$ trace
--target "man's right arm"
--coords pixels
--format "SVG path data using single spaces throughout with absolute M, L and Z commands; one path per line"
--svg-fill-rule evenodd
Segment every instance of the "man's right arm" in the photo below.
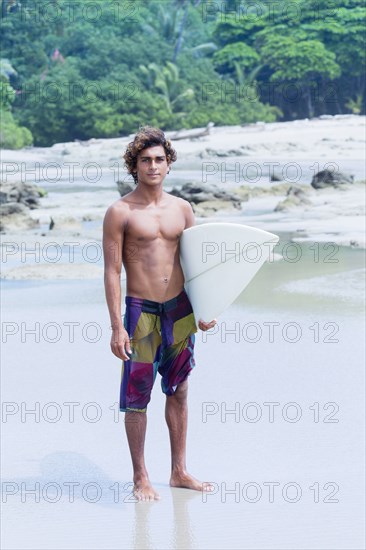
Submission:
M 113 204 L 108 209 L 105 215 L 103 225 L 103 243 L 104 265 L 104 280 L 106 299 L 109 311 L 112 331 L 111 346 L 112 352 L 121 359 L 128 360 L 126 350 L 130 353 L 130 344 L 127 332 L 123 326 L 121 315 L 121 285 L 120 281 L 122 266 L 122 254 L 124 234 L 124 228 L 126 221 L 126 217 L 122 206 Z

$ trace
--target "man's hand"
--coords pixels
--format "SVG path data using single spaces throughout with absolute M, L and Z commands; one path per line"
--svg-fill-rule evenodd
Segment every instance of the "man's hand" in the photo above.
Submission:
M 209 322 L 205 322 L 201 319 L 200 318 L 198 325 L 199 327 L 202 331 L 206 331 L 212 328 L 217 324 L 217 320 L 215 319 Z
M 114 355 L 121 359 L 126 361 L 130 359 L 127 354 L 131 354 L 132 353 L 130 344 L 130 340 L 127 331 L 123 328 L 116 328 L 118 327 L 112 329 L 111 345 L 111 349 Z

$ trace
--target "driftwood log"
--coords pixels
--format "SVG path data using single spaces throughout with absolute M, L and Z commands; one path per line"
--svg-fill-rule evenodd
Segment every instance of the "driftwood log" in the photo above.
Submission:
M 170 135 L 170 139 L 174 140 L 175 141 L 185 139 L 196 139 L 209 135 L 211 129 L 214 125 L 214 123 L 213 122 L 209 122 L 206 127 L 205 129 L 193 129 L 189 130 L 183 129 L 178 131 L 174 134 Z

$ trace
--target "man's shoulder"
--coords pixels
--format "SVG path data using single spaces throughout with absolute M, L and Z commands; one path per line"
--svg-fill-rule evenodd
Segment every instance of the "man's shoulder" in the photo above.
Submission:
M 125 197 L 121 197 L 111 204 L 107 209 L 106 214 L 106 218 L 118 218 L 123 217 L 127 215 L 129 211 L 129 207 L 128 202 L 123 198 Z
M 110 205 L 107 211 L 118 212 L 123 212 L 128 210 L 129 206 L 128 195 L 130 195 L 130 193 L 128 193 L 128 194 L 118 199 Z
M 170 200 L 171 204 L 174 204 L 183 209 L 188 210 L 186 209 L 192 210 L 192 208 L 190 202 L 182 198 L 174 196 L 169 193 L 166 194 L 169 195 L 169 202 Z

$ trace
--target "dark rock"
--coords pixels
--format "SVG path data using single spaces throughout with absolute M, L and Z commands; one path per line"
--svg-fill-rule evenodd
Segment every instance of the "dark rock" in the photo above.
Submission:
M 1 220 L 0 229 L 2 232 L 10 230 L 27 229 L 33 228 L 39 225 L 38 220 L 33 219 L 29 214 L 29 209 L 36 209 L 39 205 L 39 197 L 47 193 L 37 186 L 20 182 L 12 183 L 7 183 L 1 182 L 0 199 L 0 210 Z
M 23 204 L 19 202 L 8 202 L 0 205 L 0 232 L 11 231 L 21 229 L 30 229 L 38 226 L 39 222 L 30 217 L 28 208 Z
M 0 191 L 0 204 L 3 204 L 7 202 L 8 197 L 7 193 L 6 193 L 2 191 Z
M 34 209 L 38 207 L 39 205 L 39 201 L 38 197 L 30 196 L 26 196 L 28 197 L 21 198 L 20 201 L 22 203 L 29 207 L 30 209 Z
M 9 202 L 0 206 L 0 210 L 1 216 L 8 216 L 14 214 L 23 214 L 27 213 L 27 209 L 25 205 L 21 203 L 15 202 Z
M 20 182 L 14 183 L 7 183 L 1 182 L 0 199 L 0 204 L 12 203 L 14 202 L 23 204 L 29 208 L 34 209 L 39 206 L 39 198 L 44 196 L 48 193 L 44 190 L 34 185 Z
M 136 186 L 133 184 L 129 182 L 119 181 L 117 181 L 117 185 L 120 196 L 123 196 L 129 193 L 134 190 Z
M 334 171 L 326 169 L 315 174 L 312 179 L 311 184 L 313 188 L 318 189 L 326 188 L 330 186 L 337 187 L 340 185 L 351 184 L 354 182 L 354 176 L 352 175 L 349 176 L 338 171 Z
M 306 193 L 300 187 L 294 186 L 290 186 L 287 192 L 287 197 L 282 201 L 278 203 L 274 210 L 275 212 L 279 212 L 288 211 L 295 207 L 300 206 L 311 206 L 312 202 L 306 197 Z
M 274 212 L 284 212 L 288 211 L 297 206 L 301 206 L 301 201 L 298 197 L 294 196 L 291 196 L 282 201 L 280 201 L 277 205 L 274 210 Z
M 299 198 L 302 203 L 307 204 L 312 204 L 310 200 L 306 197 L 306 194 L 302 188 L 295 186 L 291 186 L 287 191 L 287 196 L 289 197 L 293 196 Z
M 180 189 L 176 188 L 173 188 L 170 193 L 175 196 L 182 198 L 194 204 L 198 204 L 202 202 L 211 201 L 218 199 L 223 201 L 227 201 L 232 203 L 234 207 L 239 208 L 241 207 L 241 198 L 236 194 L 227 192 L 226 190 L 219 188 L 215 185 L 210 185 L 191 183 L 186 183 Z
M 282 177 L 275 173 L 272 173 L 270 176 L 270 181 L 282 181 L 283 179 Z

